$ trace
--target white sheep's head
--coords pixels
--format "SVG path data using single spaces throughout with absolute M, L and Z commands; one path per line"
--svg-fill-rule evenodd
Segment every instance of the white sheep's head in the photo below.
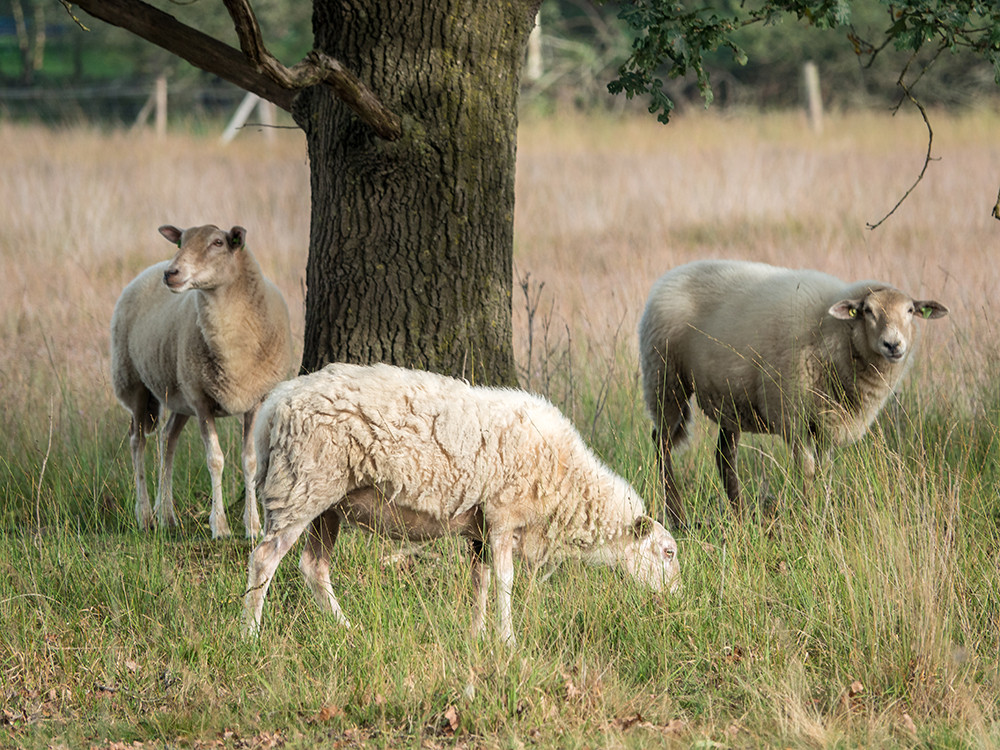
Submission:
M 236 225 L 227 233 L 213 225 L 200 226 L 182 230 L 170 225 L 159 226 L 159 232 L 179 249 L 164 273 L 164 283 L 171 291 L 178 293 L 191 289 L 211 290 L 229 283 L 239 276 L 241 269 L 237 256 L 239 251 L 245 247 L 246 229 Z
M 901 362 L 911 349 L 913 340 L 913 320 L 915 316 L 927 319 L 939 318 L 947 315 L 948 309 L 938 302 L 931 300 L 915 300 L 893 287 L 873 287 L 860 297 L 842 300 L 831 307 L 828 312 L 832 317 L 851 322 L 853 326 L 853 336 L 857 344 L 864 342 L 873 355 L 880 356 L 891 364 Z
M 659 593 L 665 589 L 671 593 L 677 593 L 681 590 L 680 570 L 677 555 L 677 544 L 670 532 L 662 525 L 648 516 L 642 515 L 637 518 L 629 528 L 627 534 L 628 542 L 623 552 L 621 562 L 625 570 L 636 580 L 649 586 Z

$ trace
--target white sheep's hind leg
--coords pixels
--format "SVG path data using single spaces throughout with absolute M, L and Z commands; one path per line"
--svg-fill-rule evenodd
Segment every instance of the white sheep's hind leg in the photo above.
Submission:
M 483 632 L 485 621 L 485 614 L 488 603 L 488 595 L 491 579 L 491 571 L 484 558 L 485 552 L 485 543 L 477 539 L 473 539 L 469 541 L 472 562 L 471 579 L 474 594 L 472 629 L 474 634 L 479 635 Z
M 793 455 L 800 468 L 803 477 L 807 485 L 812 481 L 815 476 L 816 470 L 816 458 L 814 449 L 811 443 L 807 438 L 795 441 L 793 448 Z
M 173 411 L 162 429 L 160 437 L 160 459 L 159 482 L 155 506 L 153 510 L 161 527 L 175 527 L 179 525 L 173 501 L 172 482 L 173 460 L 179 435 L 190 417 Z
M 224 456 L 219 443 L 214 417 L 207 415 L 199 418 L 201 433 L 206 452 L 207 462 L 211 478 L 212 490 L 212 503 L 209 520 L 213 539 L 221 538 L 230 536 L 230 530 L 227 519 L 222 494 L 222 474 L 224 466 Z
M 256 418 L 257 408 L 255 407 L 243 415 L 243 428 L 241 457 L 245 487 L 245 503 L 243 521 L 246 537 L 252 539 L 260 535 L 261 529 L 255 483 L 255 476 L 258 465 L 253 431 Z
M 245 637 L 259 635 L 264 599 L 277 566 L 301 534 L 305 527 L 305 523 L 299 523 L 276 534 L 270 534 L 255 548 L 250 557 L 247 587 L 244 597 L 244 606 L 242 616 L 242 632 Z
M 308 531 L 306 543 L 298 566 L 321 609 L 332 612 L 338 621 L 347 628 L 351 624 L 344 614 L 334 594 L 329 574 L 332 549 L 336 541 L 341 518 L 335 509 L 329 509 L 312 521 Z
M 140 530 L 147 530 L 153 526 L 153 511 L 151 507 L 147 483 L 144 458 L 146 439 L 140 420 L 133 416 L 130 426 L 130 445 L 134 469 L 134 473 L 137 496 L 135 508 L 135 516 Z
M 513 633 L 511 600 L 513 577 L 513 549 L 514 535 L 511 531 L 490 534 L 490 551 L 494 570 L 497 580 L 498 614 L 498 625 L 499 635 L 504 644 L 510 647 L 514 646 L 516 641 Z

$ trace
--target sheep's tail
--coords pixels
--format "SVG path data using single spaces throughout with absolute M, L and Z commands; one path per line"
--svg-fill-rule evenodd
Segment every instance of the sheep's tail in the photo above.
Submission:
M 257 459 L 257 466 L 254 478 L 255 490 L 259 499 L 263 497 L 263 492 L 271 460 L 271 434 L 273 409 L 265 402 L 257 416 L 253 434 L 255 452 Z

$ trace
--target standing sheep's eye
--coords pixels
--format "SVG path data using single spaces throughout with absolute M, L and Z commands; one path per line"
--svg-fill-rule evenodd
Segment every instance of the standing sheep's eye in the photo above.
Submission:
M 212 243 L 214 246 L 221 247 L 223 244 L 222 240 L 218 238 L 216 238 Z

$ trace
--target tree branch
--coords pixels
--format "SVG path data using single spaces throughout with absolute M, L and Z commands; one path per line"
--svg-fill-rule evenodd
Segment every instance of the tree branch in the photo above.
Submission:
M 356 76 L 335 59 L 317 50 L 310 52 L 306 58 L 291 68 L 284 66 L 265 47 L 259 25 L 248 0 L 222 0 L 233 20 L 243 53 L 259 70 L 285 88 L 297 90 L 321 83 L 327 84 L 352 111 L 381 137 L 387 140 L 397 140 L 401 135 L 401 125 L 399 117 L 385 107 L 376 95 Z
M 912 94 L 910 90 L 904 82 L 903 78 L 909 65 L 909 62 L 898 80 L 898 85 L 903 89 L 904 95 L 918 108 L 928 131 L 928 144 L 924 162 L 921 171 L 914 182 L 888 213 L 875 223 L 865 223 L 868 229 L 873 230 L 877 228 L 889 218 L 903 203 L 922 180 L 930 163 L 933 159 L 932 154 L 933 132 L 928 116 L 924 107 Z M 899 109 L 899 103 L 895 109 Z
M 275 104 L 285 110 L 290 111 L 295 92 L 283 87 L 253 66 L 242 53 L 218 40 L 180 22 L 175 18 L 140 0 L 78 0 L 75 4 L 95 18 L 124 29 L 184 59 L 193 65 L 216 75 Z
M 359 78 L 330 56 L 315 50 L 309 53 L 304 60 L 290 68 L 281 64 L 264 46 L 259 26 L 247 0 L 223 0 L 232 17 L 240 41 L 242 52 L 180 22 L 175 18 L 140 0 L 78 0 L 75 4 L 94 17 L 135 34 L 188 61 L 193 65 L 216 75 L 289 111 L 297 90 L 323 83 L 383 139 L 396 141 L 402 134 L 400 118 L 385 107 L 378 98 Z

